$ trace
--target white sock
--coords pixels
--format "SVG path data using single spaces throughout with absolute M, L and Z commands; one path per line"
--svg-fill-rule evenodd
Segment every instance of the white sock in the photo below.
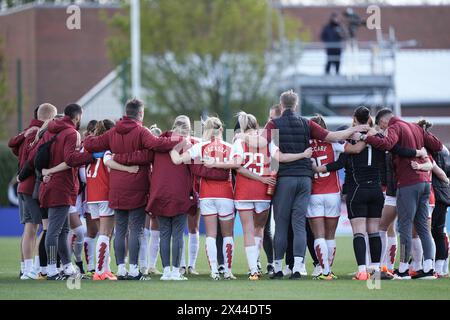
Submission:
M 328 253 L 328 249 L 327 244 L 324 238 L 319 238 L 314 240 L 314 246 L 316 255 L 323 270 L 323 274 L 325 275 L 329 274 L 330 270 L 330 267 Z
M 293 273 L 298 272 L 300 272 L 303 266 L 304 261 L 304 257 L 294 257 L 294 266 L 292 271 Z
M 387 266 L 389 270 L 394 270 L 394 266 L 396 257 L 397 249 L 397 237 L 395 236 L 393 237 L 388 237 L 388 241 L 387 245 L 388 247 L 386 255 L 387 257 Z
M 147 253 L 148 255 L 148 245 L 149 239 L 148 235 L 149 235 L 148 229 L 144 229 L 139 239 L 140 245 L 138 258 L 140 267 L 143 268 L 147 268 L 148 260 Z
M 125 276 L 127 273 L 126 265 L 124 264 L 119 264 L 118 267 L 117 275 L 121 276 Z
M 423 257 L 423 253 L 422 244 L 420 238 L 413 238 L 412 241 L 411 249 L 412 263 L 412 267 L 414 271 L 422 270 L 423 266 L 422 261 Z
M 36 273 L 39 271 L 40 267 L 40 261 L 39 256 L 35 256 L 34 261 L 34 263 L 33 268 Z
M 134 264 L 130 264 L 129 267 L 129 274 L 134 277 L 138 275 L 139 274 L 139 270 L 138 265 Z
M 212 237 L 206 237 L 206 241 L 205 243 L 206 249 L 206 253 L 212 273 L 218 273 L 217 260 L 217 254 L 216 239 Z
M 409 263 L 401 262 L 400 263 L 399 268 L 399 272 L 402 273 L 406 272 L 409 268 Z
M 435 265 L 435 269 L 436 273 L 440 275 L 445 274 L 444 269 L 445 260 L 436 260 Z
M 151 230 L 150 233 L 150 242 L 149 259 L 148 264 L 149 268 L 155 268 L 156 266 L 160 243 L 160 231 L 156 230 Z
M 423 271 L 426 273 L 430 271 L 432 268 L 433 270 L 433 259 L 428 259 L 423 262 Z
M 181 276 L 180 275 L 180 268 L 176 267 L 172 267 L 172 276 L 177 277 Z
M 189 233 L 189 266 L 195 268 L 199 250 L 199 232 L 195 233 Z
M 81 225 L 71 230 L 73 237 L 69 237 L 69 239 L 73 239 L 73 253 L 75 257 L 76 262 L 78 262 L 82 261 L 83 246 L 84 242 L 85 232 L 85 226 Z
M 109 248 L 110 238 L 105 235 L 100 235 L 97 240 L 96 247 L 96 272 L 100 274 L 101 274 L 106 271 L 107 271 L 109 262 Z
M 47 266 L 48 270 L 47 269 L 48 273 L 47 272 L 48 276 L 53 276 L 57 274 L 58 274 L 58 272 L 57 265 L 55 264 L 51 264 Z
M 163 270 L 163 275 L 168 276 L 171 272 L 171 270 L 170 266 L 166 266 L 168 267 L 164 267 Z
M 263 242 L 263 238 L 259 237 L 260 236 L 255 236 L 254 238 L 255 240 L 255 244 L 257 248 L 257 259 L 259 260 L 260 253 Z
M 366 265 L 359 265 L 358 268 L 358 272 L 366 272 L 367 270 Z
M 258 272 L 257 260 L 258 256 L 258 250 L 256 245 L 252 246 L 246 246 L 245 249 L 248 265 L 251 274 Z
M 33 271 L 33 259 L 25 259 L 24 262 L 24 269 L 23 273 L 29 273 Z
M 21 261 L 20 264 L 20 269 L 21 273 L 24 273 L 25 265 L 23 261 Z
M 185 240 L 183 235 L 182 242 L 182 249 L 180 263 L 180 267 L 182 267 L 186 268 L 186 259 L 185 250 L 186 252 L 185 247 Z
M 388 256 L 387 254 L 388 250 L 388 240 L 387 231 L 384 231 L 380 230 L 379 233 L 381 241 L 382 246 L 381 248 L 381 252 L 380 261 L 381 265 L 386 266 L 387 266 Z
M 444 263 L 443 268 L 443 273 L 445 274 L 449 274 L 449 258 L 447 258 Z
M 232 269 L 232 265 L 234 249 L 234 241 L 233 237 L 224 237 L 223 240 L 223 252 L 225 267 L 225 271 L 231 273 Z
M 88 237 L 84 237 L 84 245 L 85 255 L 87 266 L 87 271 L 90 271 L 95 270 L 95 263 L 94 259 L 95 253 L 95 249 L 96 243 L 95 238 Z
M 47 267 L 40 267 L 39 271 L 42 275 L 46 275 L 47 273 Z
M 330 240 L 326 240 L 326 243 L 328 251 L 328 258 L 330 270 L 330 272 L 334 262 L 336 251 L 336 240 L 334 239 Z
M 284 260 L 274 260 L 274 272 L 276 273 L 282 271 L 283 261 Z

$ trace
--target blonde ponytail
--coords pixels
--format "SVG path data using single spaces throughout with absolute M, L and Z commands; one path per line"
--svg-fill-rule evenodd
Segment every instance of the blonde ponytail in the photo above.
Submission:
M 223 127 L 223 125 L 220 119 L 216 117 L 208 117 L 205 121 L 203 127 L 203 139 L 206 140 L 211 140 L 212 137 L 220 137 L 221 135 L 221 130 Z
M 242 111 L 241 111 L 235 116 L 237 116 L 240 129 L 241 132 L 244 133 L 248 130 L 253 129 L 258 129 L 258 124 L 255 116 L 251 114 L 247 114 L 246 112 Z

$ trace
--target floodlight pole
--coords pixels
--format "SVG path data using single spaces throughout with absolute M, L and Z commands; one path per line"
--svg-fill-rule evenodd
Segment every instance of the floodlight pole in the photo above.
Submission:
M 131 29 L 131 69 L 132 91 L 132 96 L 137 98 L 141 98 L 141 92 L 140 94 L 141 86 L 141 56 L 140 33 L 140 0 L 131 0 L 130 4 L 131 8 L 130 13 Z

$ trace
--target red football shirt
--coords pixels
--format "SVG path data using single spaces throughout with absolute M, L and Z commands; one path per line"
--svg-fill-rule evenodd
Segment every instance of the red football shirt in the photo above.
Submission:
M 111 152 L 107 150 L 103 158 L 96 159 L 96 162 L 89 164 L 86 168 L 86 188 L 87 202 L 90 203 L 103 202 L 108 201 L 109 185 L 109 170 L 105 164 L 111 157 Z
M 199 158 L 203 160 L 206 160 L 214 157 L 216 162 L 227 162 L 231 154 L 232 145 L 220 139 L 214 139 L 207 141 L 203 141 L 192 146 L 188 151 L 192 159 Z M 230 174 L 230 178 L 226 181 L 222 181 L 210 180 L 203 178 L 200 179 L 200 200 L 205 199 L 233 199 L 233 192 L 231 180 L 231 171 Z
M 245 142 L 238 138 L 233 145 L 232 157 L 239 157 L 243 159 L 242 166 L 255 174 L 262 176 L 270 176 L 270 163 L 271 157 L 269 149 L 268 147 L 260 148 L 250 148 Z M 271 201 L 271 196 L 267 194 L 267 185 L 263 183 L 246 177 L 238 172 L 236 175 L 236 182 L 234 199 L 238 201 L 249 201 L 253 202 L 264 201 Z
M 344 150 L 344 146 L 338 143 L 330 144 L 330 143 L 314 139 L 310 141 L 310 145 L 313 149 L 311 160 L 315 162 L 317 166 L 325 165 L 333 162 L 337 160 L 337 153 L 340 152 L 342 153 Z M 320 173 L 315 173 L 314 175 L 312 187 L 312 194 L 321 194 L 340 193 L 340 184 L 338 174 L 335 170 L 334 172 Z

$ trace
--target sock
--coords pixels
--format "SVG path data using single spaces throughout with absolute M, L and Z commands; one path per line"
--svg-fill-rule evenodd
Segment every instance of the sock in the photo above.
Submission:
M 274 272 L 276 273 L 282 271 L 282 261 L 284 260 L 274 260 Z
M 218 273 L 217 260 L 217 254 L 216 239 L 212 237 L 206 237 L 206 245 L 205 243 L 206 249 L 206 253 L 211 271 L 213 273 Z
M 319 262 L 323 270 L 323 275 L 328 275 L 330 272 L 330 267 L 328 253 L 328 249 L 327 244 L 324 238 L 319 238 L 314 240 L 314 246 L 316 255 Z
M 258 272 L 257 260 L 258 258 L 258 250 L 256 245 L 252 246 L 246 246 L 245 249 L 248 265 L 251 274 Z
M 263 238 L 259 237 L 260 236 L 255 236 L 254 239 L 255 239 L 255 243 L 257 250 L 257 259 L 259 260 L 260 253 L 263 243 Z
M 303 266 L 304 261 L 304 257 L 295 257 L 294 255 L 294 264 L 292 272 L 294 273 L 296 272 L 300 272 Z
M 449 258 L 447 258 L 444 263 L 443 268 L 443 273 L 445 274 L 449 274 Z
M 417 271 L 422 269 L 423 267 L 422 263 L 423 255 L 423 251 L 421 242 L 420 238 L 413 238 L 412 241 L 411 249 L 412 261 L 412 267 L 414 271 Z
M 406 272 L 409 268 L 409 263 L 401 262 L 400 263 L 399 268 L 399 272 L 402 273 Z
M 163 270 L 163 274 L 167 276 L 168 275 L 171 273 L 171 269 L 170 266 L 166 266 L 168 267 L 164 267 Z
M 150 233 L 150 240 L 149 259 L 148 264 L 149 268 L 155 268 L 159 250 L 160 242 L 160 231 L 156 230 L 151 230 Z
M 47 267 L 40 267 L 39 270 L 39 272 L 43 275 L 47 275 Z
M 33 259 L 25 259 L 24 262 L 24 266 L 23 273 L 29 273 L 33 271 Z
M 77 227 L 71 230 L 71 231 L 73 235 L 72 240 L 73 238 L 73 247 L 69 248 L 73 248 L 73 252 L 75 257 L 75 261 L 77 262 L 81 262 L 82 260 L 83 242 L 84 244 L 85 226 L 81 225 Z
M 186 263 L 185 250 L 186 252 L 185 247 L 185 240 L 183 235 L 182 242 L 182 249 L 180 261 L 180 267 L 182 267 L 186 268 Z
M 440 275 L 445 274 L 444 269 L 445 260 L 436 260 L 435 265 L 435 269 L 436 273 Z
M 24 273 L 25 265 L 25 264 L 22 260 L 20 264 L 20 269 L 21 273 Z
M 380 230 L 379 233 L 381 241 L 381 253 L 380 262 L 382 266 L 387 266 L 388 262 L 388 253 L 387 255 L 388 249 L 388 240 L 387 231 L 384 231 Z
M 100 235 L 97 240 L 96 247 L 96 259 L 97 263 L 96 266 L 96 271 L 98 274 L 102 274 L 106 271 L 108 267 L 107 267 L 109 259 L 109 250 L 110 238 L 105 235 Z
M 233 237 L 224 237 L 223 240 L 223 252 L 225 268 L 225 271 L 231 273 L 232 267 L 233 256 L 234 246 L 234 241 Z
M 366 242 L 364 234 L 359 233 L 354 234 L 353 243 L 354 252 L 359 270 L 366 270 Z
M 189 245 L 188 243 L 189 249 L 189 266 L 195 269 L 197 257 L 198 257 L 199 245 L 199 234 L 198 232 L 196 233 L 189 233 Z
M 432 268 L 433 270 L 433 259 L 428 259 L 423 262 L 423 271 L 426 273 L 430 271 Z
M 147 258 L 148 252 L 149 232 L 149 230 L 145 228 L 141 235 L 139 239 L 139 245 L 140 243 L 139 250 L 139 258 L 138 258 L 141 269 L 146 269 L 148 265 L 148 256 Z
M 35 256 L 34 259 L 33 266 L 33 270 L 37 273 L 39 269 L 40 265 L 40 263 L 39 256 Z
M 371 260 L 371 266 L 377 271 L 379 271 L 380 267 L 381 247 L 382 246 L 381 239 L 379 233 L 372 233 L 368 235 L 369 241 Z
M 57 265 L 55 264 L 51 264 L 47 266 L 47 272 L 48 276 L 53 276 L 57 274 L 58 274 L 58 272 Z
M 397 237 L 395 236 L 393 237 L 388 237 L 387 247 L 388 245 L 387 254 L 387 266 L 389 270 L 393 270 L 395 262 L 397 250 Z
M 130 264 L 129 267 L 129 274 L 134 277 L 139 275 L 139 272 L 138 265 L 134 264 Z
M 117 275 L 121 276 L 125 276 L 127 274 L 126 265 L 124 264 L 119 264 L 118 267 Z
M 96 242 L 95 243 L 95 238 L 87 237 L 85 237 L 84 242 L 85 257 L 87 265 L 87 268 L 88 272 L 95 270 L 95 263 L 94 259 Z
M 327 247 L 328 251 L 328 257 L 330 269 L 330 271 L 332 267 L 334 262 L 336 251 L 336 240 L 334 239 L 332 240 L 326 240 Z

